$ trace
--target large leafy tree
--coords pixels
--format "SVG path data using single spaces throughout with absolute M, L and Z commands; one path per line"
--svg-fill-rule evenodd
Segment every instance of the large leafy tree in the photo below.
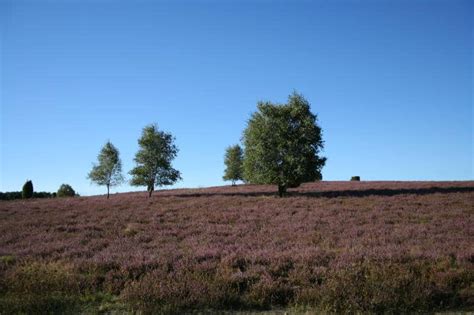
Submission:
M 132 176 L 131 185 L 136 186 L 146 186 L 150 198 L 156 186 L 172 185 L 181 178 L 180 172 L 172 167 L 171 162 L 177 155 L 178 150 L 174 142 L 174 137 L 169 133 L 159 131 L 156 124 L 146 126 L 143 130 L 141 138 L 138 141 L 140 147 L 134 159 L 138 165 L 129 172 Z
M 325 163 L 327 158 L 319 156 L 324 144 L 322 137 L 322 130 L 317 121 L 317 116 L 310 111 L 310 104 L 302 95 L 295 92 L 289 96 L 287 104 L 280 105 L 267 102 L 259 102 L 257 106 L 257 112 L 253 113 L 243 134 L 243 141 L 245 146 L 244 155 L 244 178 L 251 183 L 264 184 L 278 184 L 279 195 L 283 197 L 288 187 L 298 187 L 301 183 L 322 179 L 321 170 Z
M 239 145 L 230 146 L 226 150 L 224 162 L 226 166 L 224 174 L 223 179 L 227 181 L 229 180 L 232 181 L 232 185 L 234 186 L 236 181 L 243 179 L 243 151 Z
M 107 199 L 109 199 L 109 195 L 110 187 L 120 185 L 124 180 L 122 173 L 122 166 L 118 150 L 109 140 L 103 147 L 100 152 L 98 156 L 98 164 L 94 165 L 88 176 L 90 180 L 101 186 L 107 186 Z

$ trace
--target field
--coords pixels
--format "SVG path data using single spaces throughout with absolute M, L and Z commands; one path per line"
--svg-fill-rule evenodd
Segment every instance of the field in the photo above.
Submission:
M 107 312 L 178 313 L 195 310 L 284 310 L 316 312 L 400 312 L 450 310 L 472 310 L 474 305 L 474 182 L 330 182 L 308 183 L 290 191 L 286 198 L 276 198 L 276 187 L 249 185 L 158 191 L 149 200 L 144 193 L 113 194 L 108 201 L 102 196 L 71 198 L 0 201 L 0 314 L 24 312 L 28 313 Z

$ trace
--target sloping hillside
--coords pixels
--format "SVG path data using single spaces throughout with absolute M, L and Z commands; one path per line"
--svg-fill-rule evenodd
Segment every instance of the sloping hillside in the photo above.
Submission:
M 274 186 L 249 185 L 158 191 L 149 200 L 144 193 L 113 194 L 108 201 L 103 196 L 0 202 L 0 307 L 7 311 L 57 310 L 62 311 L 71 307 L 115 308 L 156 312 L 177 312 L 186 309 L 248 309 L 302 306 L 333 311 L 405 311 L 471 307 L 473 302 L 474 252 L 474 182 L 330 182 L 310 183 L 291 190 L 287 198 L 277 198 Z

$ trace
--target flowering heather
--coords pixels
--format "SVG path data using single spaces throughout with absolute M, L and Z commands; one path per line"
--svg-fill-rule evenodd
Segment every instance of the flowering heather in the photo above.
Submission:
M 287 198 L 276 198 L 275 186 L 248 185 L 159 191 L 151 198 L 146 198 L 146 193 L 113 194 L 109 200 L 102 196 L 71 198 L 0 201 L 0 313 L 19 312 L 64 312 L 63 308 L 88 304 L 112 305 L 146 313 L 171 313 L 194 309 L 266 309 L 274 307 L 301 307 L 330 312 L 410 312 L 452 308 L 471 309 L 474 303 L 474 182 L 322 182 L 305 184 L 296 189 L 290 189 Z

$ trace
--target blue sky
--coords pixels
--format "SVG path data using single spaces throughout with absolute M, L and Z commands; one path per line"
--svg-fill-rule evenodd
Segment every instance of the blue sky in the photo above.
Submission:
M 1 104 L 0 191 L 20 190 L 26 179 L 32 179 L 36 191 L 56 191 L 61 183 L 69 183 L 82 195 L 105 193 L 104 188 L 90 184 L 86 177 L 102 145 L 109 139 L 119 148 L 125 173 L 131 170 L 141 128 L 156 121 L 160 128 L 174 134 L 180 151 L 173 165 L 182 172 L 183 180 L 174 187 L 199 187 L 223 184 L 223 156 L 226 146 L 239 142 L 246 122 L 259 100 L 283 102 L 293 90 L 300 91 L 310 102 L 324 131 L 325 154 L 328 160 L 322 176 L 327 180 L 346 180 L 355 174 L 366 180 L 473 180 L 473 1 L 467 1 L 191 1 L 16 1 L 0 0 Z M 127 191 L 138 189 L 124 185 L 112 191 Z

